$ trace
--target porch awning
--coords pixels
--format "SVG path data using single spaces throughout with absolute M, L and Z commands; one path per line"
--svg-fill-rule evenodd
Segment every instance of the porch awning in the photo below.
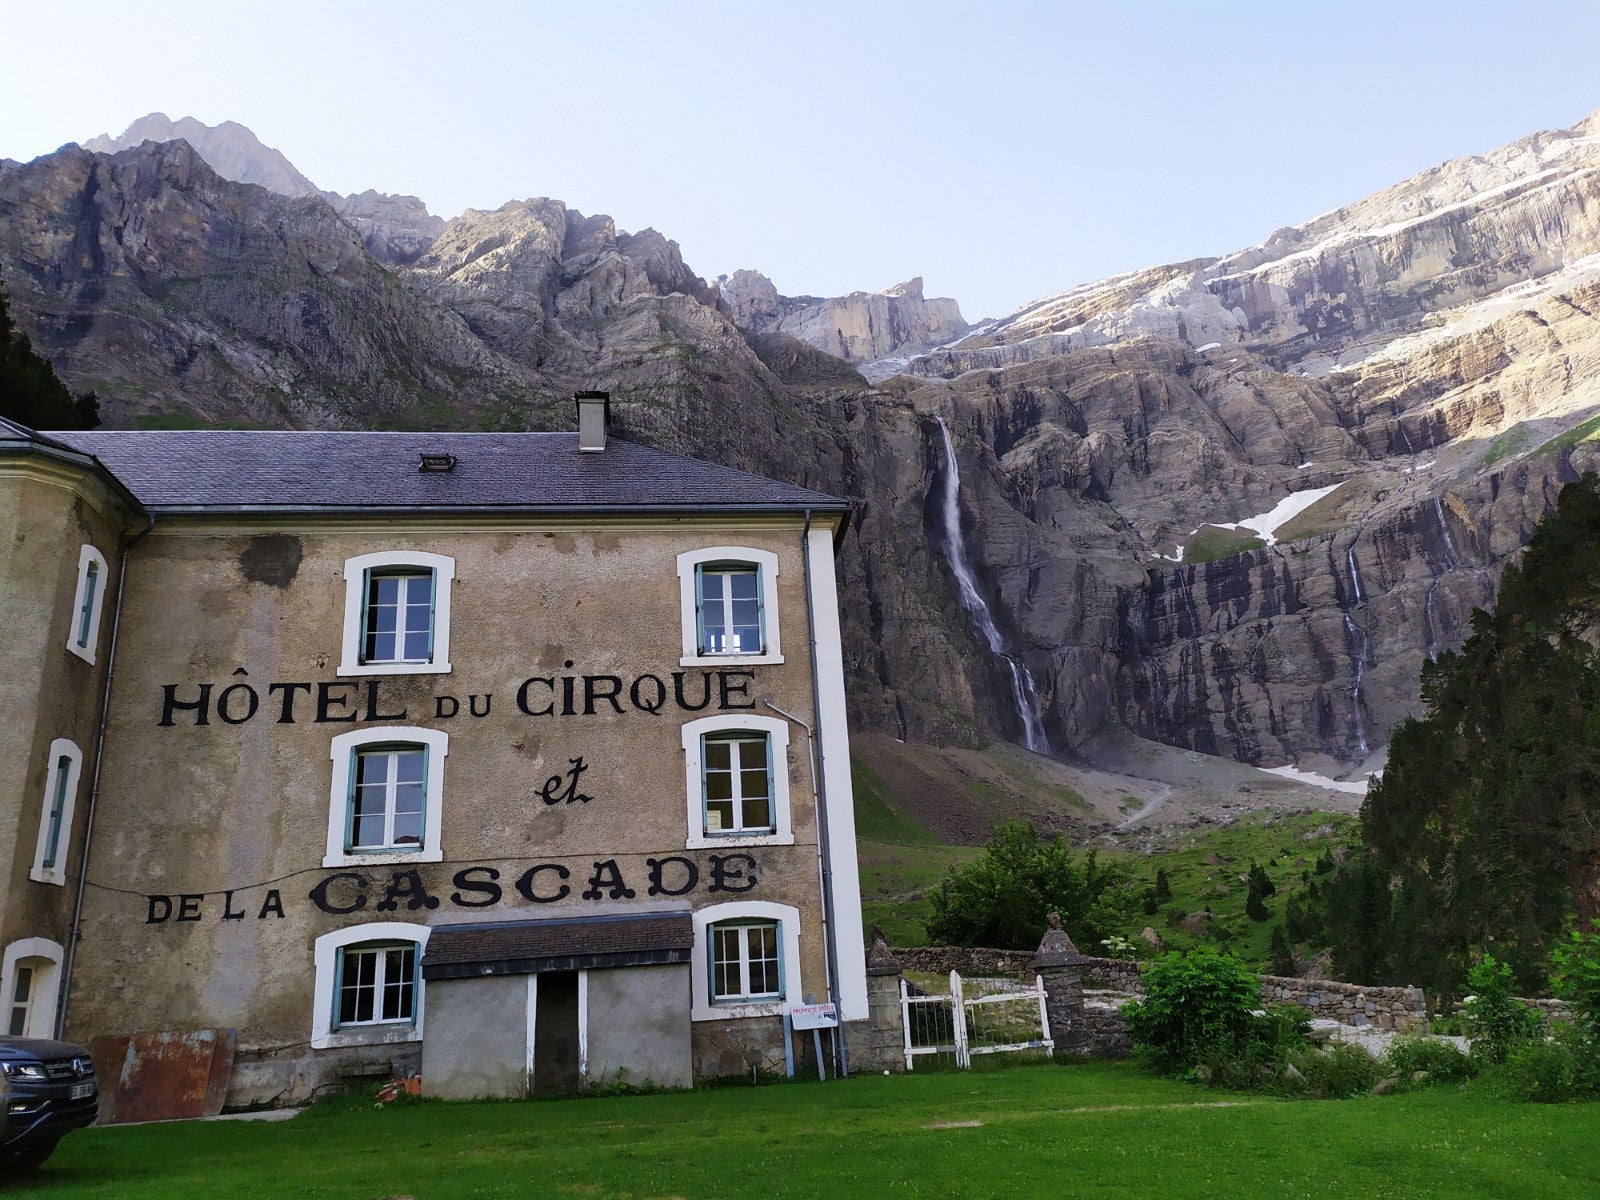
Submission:
M 619 915 L 601 915 L 561 920 L 525 920 L 436 926 L 431 930 L 422 963 L 423 980 L 681 963 L 689 963 L 693 940 L 693 923 L 688 911 Z

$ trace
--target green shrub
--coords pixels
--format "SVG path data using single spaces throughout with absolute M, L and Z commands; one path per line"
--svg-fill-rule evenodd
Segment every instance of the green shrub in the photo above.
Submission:
M 965 865 L 952 868 L 929 894 L 931 913 L 925 927 L 933 943 L 1027 950 L 1036 948 L 1044 932 L 1049 912 L 1058 912 L 1076 944 L 1092 946 L 1128 927 L 1140 901 L 1128 870 L 1120 864 L 1102 862 L 1093 850 L 1079 858 L 1059 836 L 1046 841 L 1031 823 L 1008 822 L 996 826 L 981 856 Z
M 1464 1082 L 1476 1075 L 1477 1065 L 1469 1055 L 1463 1052 L 1453 1043 L 1438 1038 L 1418 1037 L 1402 1037 L 1395 1040 L 1390 1046 L 1386 1060 L 1390 1073 L 1399 1077 L 1403 1086 L 1409 1086 L 1417 1072 L 1427 1072 L 1426 1085 Z
M 1578 1072 L 1576 1060 L 1571 1048 L 1561 1040 L 1527 1042 L 1510 1048 L 1502 1066 L 1495 1071 L 1495 1082 L 1502 1093 L 1514 1099 L 1542 1103 L 1565 1103 L 1575 1098 Z
M 1573 931 L 1553 949 L 1551 957 L 1554 968 L 1551 981 L 1554 993 L 1571 1005 L 1578 1023 L 1586 1029 L 1591 1039 L 1600 1040 L 1600 922 L 1595 922 L 1595 929 L 1588 932 Z
M 1511 967 L 1486 954 L 1482 960 L 1469 969 L 1467 979 L 1473 993 L 1466 1001 L 1463 1014 L 1468 1033 L 1472 1039 L 1471 1054 L 1485 1064 L 1503 1064 L 1511 1051 L 1543 1035 L 1543 1022 L 1539 1012 L 1530 1008 L 1513 994 L 1513 975 Z
M 1214 1064 L 1240 1058 L 1250 1042 L 1258 1020 L 1255 1013 L 1260 1003 L 1258 979 L 1234 958 L 1205 947 L 1183 953 L 1169 953 L 1158 957 L 1144 973 L 1145 998 L 1125 1005 L 1122 1010 L 1135 1049 L 1163 1074 L 1186 1074 L 1201 1064 Z
M 1385 1076 L 1385 1067 L 1362 1047 L 1339 1043 L 1335 1043 L 1324 1048 L 1307 1051 L 1295 1056 L 1292 1061 L 1303 1078 L 1302 1087 L 1314 1099 L 1342 1099 L 1366 1094 Z

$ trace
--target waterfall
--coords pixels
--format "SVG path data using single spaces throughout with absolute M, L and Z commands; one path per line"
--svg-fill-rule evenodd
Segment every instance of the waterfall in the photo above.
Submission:
M 1347 549 L 1347 568 L 1353 592 L 1353 603 L 1360 604 L 1364 602 L 1364 596 L 1361 585 L 1358 569 L 1354 558 L 1353 543 Z
M 1362 710 L 1362 690 L 1367 662 L 1368 640 L 1364 631 L 1355 623 L 1347 609 L 1343 616 L 1347 638 L 1350 644 L 1356 672 L 1352 690 L 1352 704 L 1359 751 L 1364 758 L 1369 752 L 1364 731 L 1364 718 Z M 1354 604 L 1361 604 L 1365 599 L 1354 554 L 1354 540 L 1347 549 L 1347 566 Z
M 968 556 L 961 527 L 959 503 L 959 471 L 948 426 L 942 417 L 936 417 L 942 434 L 946 471 L 946 483 L 942 507 L 943 524 L 946 537 L 946 556 L 958 583 L 961 602 L 984 637 L 991 652 L 1005 661 L 1009 669 L 1015 703 L 1023 725 L 1026 746 L 1031 752 L 1050 753 L 1050 747 L 1045 733 L 1035 684 L 1028 669 L 1004 649 L 1004 641 L 987 603 L 980 592 Z
M 1193 600 L 1191 591 L 1185 575 L 1185 568 L 1180 565 L 1175 572 L 1179 593 L 1183 601 L 1190 623 L 1189 636 L 1191 640 L 1198 638 L 1199 624 L 1196 609 Z
M 1435 576 L 1431 581 L 1425 594 L 1424 618 L 1428 641 L 1428 647 L 1427 656 L 1429 661 L 1436 660 L 1439 648 L 1437 630 L 1433 615 L 1433 596 L 1439 582 L 1439 577 Z
M 1459 561 L 1448 527 L 1442 505 L 1442 501 L 1439 496 L 1435 496 L 1434 501 L 1435 510 L 1450 566 L 1455 567 L 1459 565 Z
M 1364 718 L 1362 710 L 1362 689 L 1367 662 L 1367 636 L 1346 611 L 1344 615 L 1345 631 L 1350 642 L 1356 669 L 1355 679 L 1352 691 L 1352 700 L 1359 751 L 1364 758 L 1369 752 L 1364 732 Z

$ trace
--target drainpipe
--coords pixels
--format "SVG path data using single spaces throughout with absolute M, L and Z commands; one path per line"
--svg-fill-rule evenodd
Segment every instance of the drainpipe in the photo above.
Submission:
M 819 675 L 809 544 L 809 533 L 812 522 L 812 510 L 807 507 L 802 535 L 802 561 L 807 615 L 808 641 L 812 682 L 813 722 L 817 731 L 812 737 L 820 767 L 817 778 L 817 812 L 819 850 L 822 860 L 822 882 L 828 995 L 841 1019 L 835 1030 L 836 1077 L 842 1078 L 848 1076 L 841 1005 L 837 987 L 838 974 L 837 949 L 835 939 L 835 909 L 827 811 L 826 768 L 826 748 L 820 737 L 821 721 Z
M 85 830 L 71 923 L 64 955 L 55 1029 L 57 1040 L 64 1037 L 71 992 L 71 983 L 77 947 L 80 939 L 81 915 L 86 887 L 92 834 L 97 802 L 100 792 L 103 758 L 127 572 L 129 552 L 150 534 L 156 522 L 155 514 L 147 514 L 147 526 L 123 546 L 119 561 L 118 585 L 115 599 L 103 690 L 95 742 L 94 766 L 85 824 Z

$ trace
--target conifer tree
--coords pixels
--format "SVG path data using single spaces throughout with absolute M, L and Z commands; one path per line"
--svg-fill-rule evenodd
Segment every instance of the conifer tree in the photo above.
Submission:
M 34 429 L 90 429 L 99 425 L 98 402 L 93 392 L 74 397 L 56 375 L 49 362 L 35 352 L 27 335 L 15 327 L 10 315 L 4 293 L 0 291 L 0 415 Z

